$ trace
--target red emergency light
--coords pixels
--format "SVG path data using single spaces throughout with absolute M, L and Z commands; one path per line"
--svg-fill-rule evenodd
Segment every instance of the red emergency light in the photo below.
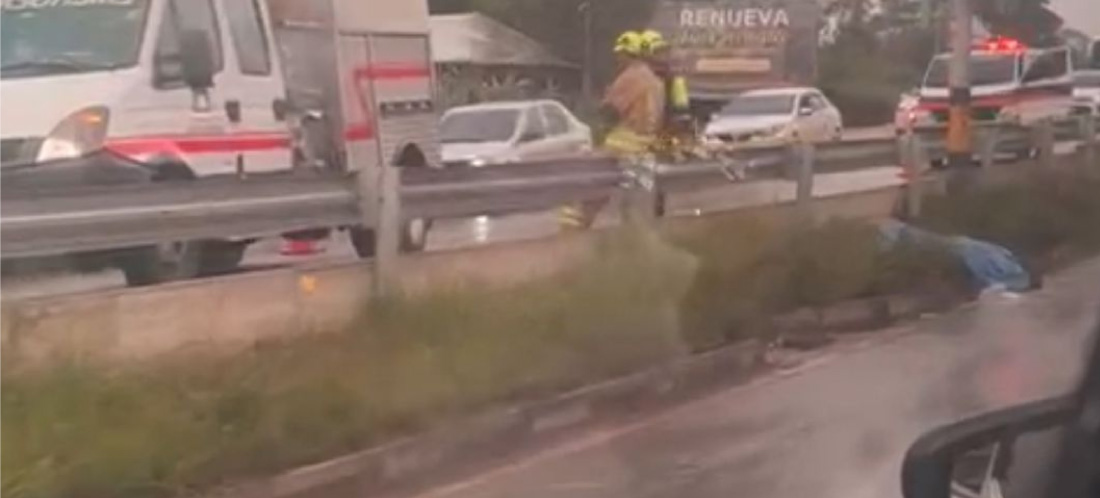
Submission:
M 1023 43 L 1016 39 L 1004 37 L 994 37 L 982 42 L 979 46 L 980 49 L 992 52 L 1002 52 L 1007 53 L 1018 52 L 1026 49 L 1026 47 Z

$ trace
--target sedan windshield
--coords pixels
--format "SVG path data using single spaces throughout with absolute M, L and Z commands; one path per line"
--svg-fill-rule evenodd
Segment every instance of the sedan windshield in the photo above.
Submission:
M 725 116 L 749 116 L 772 115 L 786 115 L 792 112 L 794 105 L 794 95 L 748 95 L 734 98 L 721 110 L 720 115 Z
M 987 55 L 975 56 L 971 58 L 971 84 L 976 85 L 989 85 L 1011 83 L 1017 80 L 1016 55 L 1008 55 Z M 949 59 L 945 57 L 938 57 L 932 62 L 925 79 L 925 86 L 935 88 L 947 88 L 949 83 Z
M 113 69 L 136 64 L 148 6 L 148 0 L 5 0 L 0 11 L 0 77 L 7 78 Z
M 440 126 L 441 140 L 444 143 L 467 143 L 504 142 L 513 138 L 520 113 L 514 109 L 501 109 L 497 110 L 484 110 L 455 112 L 444 116 Z
M 1079 73 L 1074 76 L 1074 86 L 1081 88 L 1100 88 L 1100 71 L 1092 71 L 1094 72 L 1083 73 Z

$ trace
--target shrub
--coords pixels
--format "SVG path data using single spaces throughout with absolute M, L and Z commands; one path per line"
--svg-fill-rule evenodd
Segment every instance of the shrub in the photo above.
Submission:
M 700 269 L 682 304 L 681 313 L 686 342 L 696 350 L 704 350 L 742 339 L 765 335 L 773 315 L 805 307 L 819 307 L 848 299 L 878 294 L 900 292 L 919 286 L 926 288 L 957 284 L 960 269 L 953 259 L 937 249 L 901 247 L 890 252 L 880 248 L 877 228 L 869 223 L 847 220 L 835 220 L 809 229 L 796 229 L 745 216 L 708 224 L 701 229 L 672 234 L 676 243 L 699 257 Z

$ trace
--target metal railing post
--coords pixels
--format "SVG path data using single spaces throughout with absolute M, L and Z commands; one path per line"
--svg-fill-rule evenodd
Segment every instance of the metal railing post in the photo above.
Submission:
M 792 161 L 796 168 L 796 196 L 795 205 L 797 219 L 802 223 L 813 221 L 813 199 L 815 152 L 813 144 L 806 142 L 792 145 L 791 150 Z
M 1042 120 L 1034 125 L 1032 132 L 1032 144 L 1036 151 L 1039 164 L 1044 167 L 1052 167 L 1054 162 L 1055 127 L 1052 120 Z
M 997 127 L 987 127 L 979 131 L 979 154 L 981 167 L 985 170 L 993 166 L 999 141 L 1000 129 Z
M 921 139 L 910 129 L 899 139 L 899 146 L 903 170 L 906 181 L 904 204 L 906 219 L 914 219 L 920 216 L 924 191 L 923 173 L 929 168 Z
M 377 191 L 374 197 L 376 204 L 375 211 L 376 215 L 373 226 L 375 230 L 375 256 L 372 286 L 373 295 L 377 297 L 384 296 L 392 292 L 398 276 L 398 261 L 402 226 L 400 200 L 400 169 L 389 165 L 378 168 Z M 360 189 L 371 188 L 363 183 L 369 182 L 369 178 L 361 178 L 359 182 Z

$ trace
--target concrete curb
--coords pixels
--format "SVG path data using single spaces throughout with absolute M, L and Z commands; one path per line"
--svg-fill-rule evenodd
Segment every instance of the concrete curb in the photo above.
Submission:
M 850 300 L 815 309 L 806 308 L 772 318 L 770 325 L 774 338 L 769 348 L 769 352 L 775 349 L 804 350 L 818 349 L 830 345 L 838 335 L 872 331 L 884 329 L 905 321 L 919 318 L 930 313 L 940 313 L 954 309 L 969 301 L 963 294 L 949 293 L 944 295 L 930 294 L 908 295 L 900 294 Z
M 806 308 L 771 318 L 771 330 L 780 335 L 816 335 L 871 330 L 888 326 L 900 320 L 916 317 L 924 313 L 952 307 L 956 303 L 934 298 L 930 296 L 892 295 L 852 300 L 814 309 Z
M 745 380 L 763 367 L 763 344 L 751 341 L 677 361 L 624 377 L 585 387 L 548 400 L 528 402 L 492 411 L 390 444 L 289 471 L 276 476 L 222 488 L 206 495 L 211 498 L 282 498 L 316 496 L 331 498 L 356 496 L 416 484 L 427 476 L 454 475 L 477 462 L 504 458 L 546 441 L 563 437 L 600 423 L 634 415 L 642 411 L 672 405 L 718 386 Z

